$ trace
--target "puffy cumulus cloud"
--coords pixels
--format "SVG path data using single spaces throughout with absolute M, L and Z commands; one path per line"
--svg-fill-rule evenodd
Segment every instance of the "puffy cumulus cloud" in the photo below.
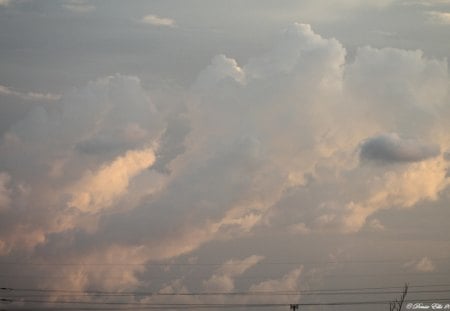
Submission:
M 62 96 L 57 105 L 35 108 L 4 135 L 0 148 L 0 165 L 15 184 L 25 184 L 28 191 L 9 194 L 10 206 L 0 219 L 1 247 L 12 256 L 25 249 L 32 257 L 45 262 L 53 260 L 83 262 L 93 265 L 63 267 L 60 272 L 70 276 L 71 283 L 57 282 L 46 284 L 52 288 L 61 287 L 63 283 L 81 290 L 92 288 L 121 289 L 150 286 L 142 276 L 151 266 L 144 266 L 147 262 L 176 259 L 207 244 L 279 229 L 297 234 L 328 231 L 334 234 L 356 232 L 368 225 L 378 230 L 382 226 L 373 219 L 378 211 L 393 208 L 408 208 L 426 200 L 435 200 L 448 185 L 448 164 L 431 145 L 417 142 L 430 141 L 449 151 L 448 121 L 448 75 L 445 61 L 428 59 L 419 51 L 366 48 L 358 49 L 352 61 L 346 60 L 346 50 L 336 39 L 321 37 L 308 24 L 293 24 L 283 32 L 273 48 L 239 65 L 231 56 L 217 55 L 201 73 L 183 98 L 182 108 L 152 103 L 138 78 L 119 75 L 102 78 Z M 235 278 L 260 261 L 262 257 L 252 256 L 242 260 L 242 265 L 224 265 L 202 284 L 209 288 L 233 289 Z M 254 284 L 253 289 L 297 289 L 302 269 L 295 269 L 283 277 Z M 363 155 L 391 160 L 409 159 L 408 165 L 376 166 L 359 164 L 359 150 Z M 96 267 L 97 262 L 125 264 L 116 283 L 108 278 L 108 266 Z M 179 283 L 151 284 L 169 290 L 187 290 L 187 286 Z M 404 140 L 402 136 L 415 137 L 417 141 Z M 400 133 L 382 136 L 378 133 Z
M 206 291 L 221 292 L 225 292 L 234 290 L 234 280 L 233 278 L 240 275 L 263 259 L 265 257 L 261 256 L 254 255 L 241 260 L 230 260 L 226 262 L 207 280 L 203 282 L 203 286 Z
M 271 51 L 260 57 L 252 58 L 244 68 L 246 75 L 250 78 L 255 79 L 267 77 L 271 75 L 296 72 L 301 73 L 301 70 L 308 70 L 307 77 L 309 81 L 314 82 L 315 78 L 324 79 L 320 82 L 325 83 L 339 80 L 341 72 L 340 68 L 343 64 L 346 52 L 340 43 L 334 39 L 326 39 L 315 33 L 312 29 L 310 25 L 295 23 L 284 31 L 280 40 L 276 46 Z M 319 60 L 325 61 L 320 64 Z
M 328 110 L 315 109 L 307 118 L 300 118 L 299 122 L 310 122 L 324 127 L 309 127 L 309 133 L 316 137 L 308 148 L 314 156 L 314 165 L 309 168 L 303 166 L 302 170 L 294 171 L 292 164 L 290 177 L 295 181 L 299 180 L 276 205 L 265 220 L 269 224 L 287 226 L 305 222 L 307 228 L 329 231 L 357 232 L 366 224 L 366 220 L 380 210 L 397 207 L 402 208 L 411 207 L 424 200 L 436 200 L 441 192 L 449 185 L 446 175 L 447 165 L 439 156 L 441 148 L 446 149 L 449 142 L 444 117 L 448 112 L 446 105 L 448 101 L 449 82 L 446 61 L 428 59 L 419 51 L 407 51 L 387 48 L 381 49 L 366 47 L 358 49 L 352 62 L 341 64 L 343 74 L 335 85 L 340 85 L 339 91 L 333 93 L 335 105 L 328 104 L 325 100 L 316 105 Z M 406 166 L 370 167 L 357 165 L 355 158 L 359 151 L 360 158 L 388 162 L 411 162 Z M 307 160 L 307 152 L 297 154 L 303 161 Z M 378 134 L 381 132 L 396 132 L 401 134 Z M 401 138 L 403 136 L 417 137 L 413 140 Z M 286 163 L 296 163 L 288 159 Z M 323 93 L 331 93 L 329 89 Z
M 141 172 L 146 170 L 154 161 L 154 150 L 148 147 L 156 143 L 165 126 L 156 117 L 156 111 L 142 87 L 138 78 L 129 76 L 115 75 L 90 82 L 86 87 L 73 90 L 63 96 L 57 105 L 43 107 L 39 105 L 33 107 L 25 118 L 14 125 L 3 137 L 0 147 L 1 156 L 0 161 L 2 166 L 14 182 L 10 192 L 10 208 L 3 214 L 1 235 L 5 248 L 12 252 L 24 249 L 32 250 L 35 246 L 46 241 L 47 235 L 72 229 L 80 225 L 83 229 L 95 227 L 95 219 L 84 214 L 115 204 L 120 200 L 126 199 L 129 184 Z M 80 152 L 79 145 L 84 142 L 99 140 L 115 141 L 115 145 L 106 153 L 102 152 L 90 153 Z M 149 191 L 137 182 L 133 187 L 135 197 L 125 203 L 130 203 Z M 138 181 L 145 182 L 148 178 L 139 176 Z M 78 211 L 72 207 L 75 203 Z
M 373 67 L 372 59 L 365 60 L 367 51 L 361 49 L 352 64 L 345 64 L 345 49 L 335 39 L 325 39 L 313 32 L 308 25 L 294 24 L 283 33 L 275 48 L 241 66 L 234 60 L 219 54 L 199 76 L 188 99 L 188 111 L 167 121 L 160 141 L 154 172 L 164 172 L 166 185 L 155 195 L 141 199 L 134 208 L 117 213 L 101 215 L 95 231 L 70 234 L 73 238 L 64 245 L 67 254 L 72 249 L 79 253 L 88 254 L 99 248 L 106 251 L 112 244 L 124 247 L 142 247 L 141 260 L 146 261 L 167 259 L 189 253 L 209 241 L 247 234 L 260 225 L 276 226 L 276 217 L 290 217 L 284 221 L 292 231 L 303 234 L 315 230 L 359 231 L 376 211 L 393 207 L 409 207 L 424 199 L 434 199 L 446 185 L 445 173 L 446 165 L 439 159 L 430 159 L 390 171 L 358 166 L 356 152 L 361 141 L 367 137 L 374 137 L 381 130 L 403 129 L 404 123 L 397 123 L 396 114 L 388 123 L 381 113 L 384 107 L 377 102 L 391 89 L 379 85 L 377 92 L 367 94 L 365 102 L 359 101 L 361 94 L 354 90 L 358 75 Z M 369 49 L 369 53 L 382 54 L 378 62 L 386 66 L 386 75 L 390 75 L 391 54 L 394 59 L 406 56 L 406 64 L 411 56 L 408 52 Z M 431 67 L 431 79 L 447 79 L 438 71 L 433 71 L 435 61 L 417 57 L 413 54 L 410 66 Z M 287 211 L 279 207 L 287 192 L 299 192 L 295 209 Z M 412 103 L 411 114 L 428 113 L 423 122 L 435 118 L 426 108 Z M 138 121 L 137 136 L 142 137 L 151 130 Z M 57 248 L 57 239 L 66 240 L 66 234 L 48 240 L 48 248 Z M 112 166 L 117 157 L 101 163 L 96 172 L 100 175 L 105 162 Z M 374 112 L 374 118 L 368 122 L 365 118 L 367 111 Z M 383 75 L 379 73 L 373 79 L 381 84 Z M 304 195 L 301 189 L 316 194 L 311 198 Z M 112 137 L 106 132 L 93 137 Z M 412 70 L 420 77 L 421 70 Z M 406 88 L 405 93 L 417 91 Z M 415 136 L 425 138 L 421 132 Z M 415 97 L 411 93 L 404 98 Z
M 110 159 L 114 158 L 130 149 L 135 149 L 154 141 L 163 127 L 155 116 L 155 110 L 146 93 L 143 89 L 138 78 L 119 75 L 115 75 L 90 82 L 86 87 L 78 90 L 73 90 L 64 95 L 58 104 L 51 107 L 35 106 L 25 118 L 11 127 L 10 131 L 5 134 L 0 149 L 2 153 L 1 163 L 17 177 L 27 179 L 33 175 L 43 177 L 55 166 L 59 166 L 61 172 L 71 175 L 71 169 L 75 172 L 99 165 L 105 161 L 105 155 L 87 157 L 77 152 L 85 153 L 84 149 L 79 146 L 89 142 L 104 141 L 108 142 L 113 141 L 106 156 Z M 22 162 L 21 166 L 14 165 L 17 161 Z
M 199 140 L 206 139 L 209 146 L 230 144 L 245 135 L 259 140 L 267 160 L 278 167 L 280 173 L 292 175 L 292 182 L 303 182 L 303 172 L 311 168 L 316 162 L 318 149 L 323 150 L 325 158 L 330 151 L 326 143 L 316 145 L 329 131 L 332 115 L 327 113 L 336 109 L 337 102 L 330 98 L 338 98 L 341 91 L 343 68 L 345 61 L 345 50 L 335 39 L 325 39 L 314 33 L 308 25 L 294 24 L 283 32 L 275 47 L 261 56 L 252 58 L 244 66 L 238 66 L 234 60 L 221 57 L 220 67 L 216 64 L 217 58 L 213 59 L 213 64 L 201 73 L 196 83 L 204 86 L 192 105 L 193 122 L 196 126 L 191 134 Z M 209 87 L 209 81 L 218 81 L 214 87 Z M 280 122 L 267 122 L 272 119 Z M 332 141 L 331 134 L 327 143 Z M 210 133 L 207 137 L 203 133 Z M 342 142 L 332 142 L 338 144 Z
M 377 49 L 370 47 L 364 47 L 357 50 L 354 62 L 347 66 L 345 76 L 347 94 L 354 102 L 354 109 L 359 109 L 360 119 L 364 113 L 370 113 L 371 117 L 363 120 L 370 122 L 375 126 L 379 127 L 379 131 L 395 132 L 414 137 L 426 135 L 436 121 L 436 114 L 445 107 L 447 101 L 449 88 L 447 64 L 446 60 L 427 59 L 420 50 L 410 51 L 391 48 Z
M 152 25 L 155 26 L 174 27 L 176 26 L 176 21 L 170 18 L 157 16 L 157 15 L 150 14 L 143 17 L 142 16 L 141 23 Z
M 398 162 L 413 162 L 425 160 L 425 159 L 437 156 L 440 154 L 440 149 L 438 145 L 432 144 L 426 144 L 413 139 L 407 139 L 401 138 L 397 133 L 388 133 L 369 138 L 361 144 L 360 158 L 364 160 L 371 160 L 383 163 Z

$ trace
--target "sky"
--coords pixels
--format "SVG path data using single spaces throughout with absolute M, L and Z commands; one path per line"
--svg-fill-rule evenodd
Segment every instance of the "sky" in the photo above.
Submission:
M 38 310 L 185 309 L 288 310 L 290 304 L 302 303 L 301 310 L 381 310 L 400 297 L 405 283 L 409 283 L 408 302 L 450 304 L 450 81 L 448 63 L 450 52 L 450 1 L 446 0 L 283 0 L 279 1 L 159 0 L 147 1 L 87 0 L 0 0 L 0 288 L 1 310 Z

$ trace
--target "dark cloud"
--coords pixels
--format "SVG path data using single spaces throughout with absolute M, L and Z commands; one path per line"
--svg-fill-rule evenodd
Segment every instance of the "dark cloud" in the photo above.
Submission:
M 417 140 L 401 138 L 398 134 L 392 133 L 383 134 L 369 138 L 362 143 L 360 151 L 360 158 L 363 160 L 368 160 L 382 162 L 417 162 L 440 155 L 440 147 L 435 144 L 421 142 Z

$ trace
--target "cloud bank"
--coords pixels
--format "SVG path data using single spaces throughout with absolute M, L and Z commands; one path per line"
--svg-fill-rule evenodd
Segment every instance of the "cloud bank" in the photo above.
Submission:
M 436 201 L 448 186 L 448 163 L 440 154 L 440 150 L 450 150 L 448 118 L 449 80 L 446 60 L 428 59 L 421 51 L 360 47 L 350 61 L 343 45 L 335 38 L 325 38 L 314 32 L 310 25 L 294 23 L 282 32 L 273 47 L 241 64 L 232 57 L 221 54 L 214 57 L 183 94 L 177 94 L 180 104 L 176 107 L 155 102 L 137 77 L 118 74 L 98 79 L 63 95 L 53 107 L 35 106 L 25 118 L 13 125 L 2 138 L 0 149 L 0 242 L 0 252 L 5 261 L 21 254 L 42 262 L 74 260 L 88 264 L 84 266 L 41 267 L 40 272 L 55 271 L 69 277 L 60 282 L 48 281 L 30 285 L 79 289 L 127 290 L 149 285 L 141 278 L 152 262 L 176 259 L 196 251 L 210 243 L 283 231 L 293 235 L 318 234 L 345 235 L 356 234 L 368 226 L 374 235 L 390 228 L 373 216 L 392 209 L 405 210 L 423 202 Z M 235 286 L 234 279 L 262 261 L 264 254 L 239 260 L 239 268 L 225 264 L 199 282 L 207 289 L 232 290 Z M 284 276 L 247 284 L 247 288 L 258 290 L 278 288 L 297 291 L 303 269 L 286 270 Z M 190 290 L 181 279 L 170 283 L 157 282 L 158 289 Z M 113 281 L 108 266 L 96 267 L 97 262 L 124 264 Z M 153 16 L 148 18 L 149 23 L 172 27 L 174 21 Z M 387 163 L 408 162 L 408 165 L 360 165 L 360 159 Z M 411 140 L 394 133 L 407 133 Z

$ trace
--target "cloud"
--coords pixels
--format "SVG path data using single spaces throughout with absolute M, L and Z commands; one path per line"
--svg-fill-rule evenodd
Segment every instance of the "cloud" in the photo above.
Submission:
M 0 0 L 0 7 L 4 6 L 4 7 L 8 6 L 11 2 L 11 0 Z
M 432 260 L 428 257 L 424 257 L 419 260 L 413 260 L 408 262 L 404 265 L 405 267 L 413 269 L 414 271 L 426 273 L 427 272 L 431 272 L 435 271 L 436 268 Z
M 442 24 L 450 24 L 450 13 L 448 12 L 432 11 L 428 12 L 428 13 L 430 20 L 431 21 L 435 23 Z
M 168 124 L 161 138 L 158 150 L 156 161 L 152 168 L 162 173 L 170 173 L 169 164 L 181 154 L 186 151 L 186 147 L 185 140 L 190 130 L 189 120 L 181 116 L 176 117 L 172 117 L 168 120 Z
M 304 267 L 300 267 L 290 271 L 281 278 L 279 279 L 263 281 L 263 282 L 253 285 L 250 288 L 251 291 L 294 291 L 299 290 L 299 281 Z
M 11 178 L 7 173 L 1 172 L 0 173 L 0 212 L 5 209 L 6 209 L 10 206 L 11 200 L 11 191 L 9 188 L 9 183 Z
M 442 159 L 437 158 L 424 162 L 413 163 L 409 167 L 400 169 L 396 171 L 388 170 L 377 174 L 372 172 L 372 177 L 367 176 L 367 182 L 368 194 L 366 198 L 358 202 L 352 201 L 348 202 L 345 206 L 345 213 L 342 214 L 343 227 L 344 231 L 351 232 L 355 232 L 361 229 L 365 223 L 367 218 L 380 210 L 396 207 L 399 208 L 409 208 L 423 200 L 437 200 L 441 191 L 449 186 L 449 181 L 446 175 L 446 165 Z
M 409 162 L 416 162 L 425 160 L 440 155 L 440 149 L 438 145 L 428 143 L 428 144 L 412 139 L 407 139 L 401 138 L 397 133 L 388 133 L 369 138 L 361 144 L 360 155 L 360 159 L 365 160 L 376 161 L 382 163 Z
M 377 231 L 381 231 L 385 230 L 385 226 L 377 219 L 372 219 L 369 223 L 369 228 L 372 230 Z
M 23 100 L 30 101 L 58 101 L 61 97 L 61 96 L 57 94 L 47 93 L 29 92 L 25 93 L 16 91 L 6 86 L 0 85 L 0 95 L 17 97 Z
M 66 0 L 62 6 L 66 9 L 72 12 L 79 13 L 86 13 L 94 11 L 96 9 L 95 5 L 94 5 L 87 0 Z
M 145 16 L 141 19 L 141 21 L 142 23 L 155 26 L 168 27 L 176 27 L 176 23 L 175 20 L 165 17 L 161 17 L 156 15 L 150 14 Z
M 300 223 L 294 224 L 289 226 L 288 231 L 292 233 L 293 234 L 297 234 L 302 235 L 310 233 L 311 230 L 303 223 L 302 222 Z
M 379 211 L 411 208 L 419 202 L 437 200 L 448 185 L 447 173 L 449 163 L 439 156 L 439 147 L 450 151 L 447 103 L 449 79 L 445 60 L 427 59 L 422 52 L 393 49 L 359 48 L 353 58 L 346 57 L 346 50 L 337 39 L 320 37 L 309 25 L 294 23 L 284 30 L 272 48 L 241 63 L 223 53 L 214 57 L 188 89 L 153 98 L 136 77 L 117 74 L 93 80 L 86 85 L 63 94 L 58 105 L 36 105 L 2 137 L 0 148 L 0 165 L 5 173 L 0 193 L 12 208 L 3 209 L 0 220 L 1 250 L 5 260 L 25 254 L 41 262 L 81 262 L 93 265 L 39 268 L 41 273 L 55 271 L 69 276 L 69 280 L 47 281 L 48 288 L 104 289 L 120 290 L 147 287 L 146 273 L 164 273 L 145 263 L 167 260 L 175 262 L 207 245 L 231 244 L 238 240 L 250 243 L 263 232 L 272 238 L 274 232 L 302 234 L 308 239 L 318 232 L 332 236 L 357 232 L 366 226 L 377 230 L 367 230 L 366 234 L 375 234 L 383 225 L 372 218 Z M 229 290 L 239 286 L 235 279 L 262 260 L 263 256 L 252 256 L 224 264 L 200 285 L 212 289 Z M 302 269 L 298 268 L 285 274 L 253 285 L 252 289 L 275 289 L 298 290 Z M 188 290 L 191 284 L 174 281 L 166 283 L 154 278 L 150 286 L 172 290 Z M 393 162 L 406 161 L 409 165 L 360 165 L 360 159 Z M 111 266 L 96 267 L 97 262 L 125 264 L 117 272 L 117 280 L 111 280 Z M 403 138 L 399 135 L 378 133 L 408 133 L 414 140 Z
M 249 291 L 261 292 L 282 291 L 300 291 L 300 278 L 302 275 L 303 270 L 303 266 L 292 270 L 287 273 L 279 279 L 273 279 L 264 281 L 250 286 Z M 279 297 L 277 300 L 278 303 L 288 303 L 294 300 L 298 301 L 301 297 L 300 293 L 299 295 L 294 296 L 292 295 L 288 297 Z M 273 297 L 261 297 L 259 300 L 260 303 L 273 303 Z
M 239 83 L 245 83 L 245 73 L 243 69 L 237 64 L 236 60 L 229 58 L 222 54 L 216 56 L 211 60 L 211 64 L 205 69 L 201 72 L 193 88 L 198 88 L 207 89 L 216 86 L 220 81 L 228 78 L 233 80 Z
M 206 291 L 219 292 L 228 292 L 234 290 L 234 282 L 233 278 L 242 274 L 247 270 L 261 261 L 265 257 L 261 256 L 254 255 L 241 260 L 230 260 L 226 262 L 207 280 L 203 282 L 203 286 Z
M 152 148 L 147 149 L 128 151 L 124 156 L 120 156 L 110 163 L 103 165 L 97 172 L 86 172 L 82 178 L 68 191 L 71 193 L 71 199 L 68 204 L 79 209 L 84 212 L 94 213 L 108 207 L 121 196 L 126 192 L 129 183 L 134 177 L 144 170 L 149 168 L 155 162 L 155 156 Z
M 75 228 L 95 228 L 96 217 L 84 217 L 83 213 L 97 212 L 122 200 L 127 207 L 132 207 L 141 196 L 151 191 L 148 184 L 145 187 L 134 181 L 137 176 L 141 182 L 147 183 L 147 175 L 139 173 L 146 170 L 154 162 L 154 151 L 151 146 L 157 143 L 158 138 L 164 127 L 159 121 L 153 106 L 136 77 L 117 75 L 99 79 L 80 89 L 74 89 L 62 96 L 59 105 L 44 107 L 40 105 L 33 106 L 26 117 L 12 126 L 0 143 L 1 165 L 15 183 L 10 199 L 14 207 L 2 215 L 2 239 L 7 250 L 12 251 L 23 248 L 30 249 L 46 240 L 46 236 Z M 108 153 L 80 153 L 78 146 L 82 142 L 99 140 L 114 141 L 115 143 Z M 30 218 L 21 218 L 16 213 L 27 209 Z M 134 197 L 123 196 L 129 188 L 133 189 Z M 66 206 L 69 201 L 79 209 Z M 16 166 L 18 160 L 22 165 Z

